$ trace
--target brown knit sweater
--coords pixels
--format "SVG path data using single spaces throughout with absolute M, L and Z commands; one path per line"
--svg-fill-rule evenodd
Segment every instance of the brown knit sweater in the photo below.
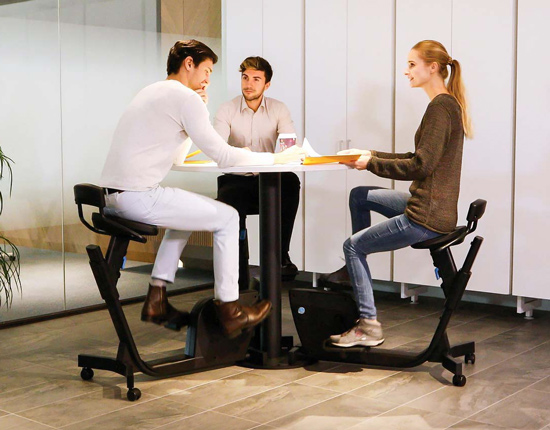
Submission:
M 372 151 L 372 157 L 367 165 L 367 169 L 378 176 L 399 180 L 413 180 L 409 189 L 411 196 L 408 201 L 405 213 L 410 220 L 435 232 L 448 233 L 455 229 L 457 221 L 457 205 L 459 193 L 464 135 L 460 107 L 455 98 L 447 94 L 440 94 L 430 102 L 415 136 L 415 153 L 397 154 Z

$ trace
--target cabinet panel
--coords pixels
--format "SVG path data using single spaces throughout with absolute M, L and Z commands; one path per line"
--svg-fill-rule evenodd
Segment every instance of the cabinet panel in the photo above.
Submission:
M 398 0 L 396 12 L 396 79 L 395 83 L 396 91 L 395 118 L 395 152 L 402 153 L 414 150 L 414 135 L 429 102 L 429 98 L 422 89 L 415 88 L 411 89 L 408 81 L 403 73 L 407 65 L 407 57 L 410 50 L 418 41 L 429 39 L 434 39 L 444 44 L 451 51 L 451 28 L 452 0 L 427 0 L 420 2 L 412 0 Z M 426 285 L 437 285 L 433 272 L 432 260 L 428 251 L 406 248 L 394 252 L 394 281 Z M 395 181 L 395 188 L 407 192 L 411 182 Z
M 550 278 L 549 253 L 550 232 L 547 227 L 550 219 L 550 194 L 548 190 L 550 158 L 550 80 L 546 77 L 540 79 L 538 74 L 546 72 L 550 66 L 550 59 L 546 53 L 550 36 L 550 28 L 547 21 L 550 14 L 550 3 L 545 0 L 520 0 L 518 12 L 517 124 L 516 135 L 514 227 L 514 256 L 513 287 L 512 291 L 513 295 L 550 299 L 548 280 Z
M 303 140 L 304 132 L 304 46 L 303 42 L 304 34 L 304 9 L 303 0 L 278 0 L 277 2 L 263 1 L 263 55 L 270 63 L 274 72 L 271 85 L 266 94 L 285 103 L 290 110 L 295 126 L 299 141 Z M 303 247 L 304 225 L 302 213 L 303 207 L 304 174 L 298 174 L 302 185 L 302 196 L 294 226 L 290 251 L 292 261 L 297 265 L 299 269 L 303 269 Z
M 240 64 L 247 56 L 262 55 L 263 7 L 263 2 L 259 1 L 252 2 L 241 0 L 225 0 L 222 4 L 223 11 L 222 22 L 222 37 L 223 49 L 225 57 L 224 70 L 227 77 L 227 99 L 232 98 L 241 93 L 240 86 L 240 80 L 237 76 Z
M 479 291 L 508 294 L 510 282 L 511 186 L 512 180 L 514 47 L 514 20 L 513 1 L 487 0 L 455 0 L 452 4 L 452 25 L 447 26 L 452 32 L 452 43 L 446 45 L 452 56 L 461 61 L 464 79 L 470 102 L 470 111 L 474 125 L 474 139 L 465 141 L 459 209 L 459 223 L 463 223 L 470 202 L 478 198 L 488 199 L 488 209 L 479 227 L 479 232 L 486 240 L 478 257 L 469 289 Z M 421 263 L 413 258 L 422 252 L 410 249 L 396 252 L 395 278 L 399 281 L 435 285 L 430 258 L 427 251 Z M 467 247 L 456 248 L 455 256 L 459 265 L 463 260 Z M 498 58 L 498 72 L 488 78 L 487 71 L 493 69 Z M 495 160 L 489 166 L 486 160 Z
M 299 137 L 303 137 L 303 117 L 304 97 L 303 70 L 303 5 L 302 1 L 283 0 L 276 2 L 267 1 L 250 3 L 232 0 L 225 3 L 225 33 L 227 74 L 228 99 L 240 94 L 240 81 L 238 71 L 239 65 L 247 56 L 260 55 L 270 62 L 274 72 L 271 86 L 266 93 L 266 96 L 275 98 L 284 102 L 290 110 Z M 299 268 L 303 269 L 303 231 L 302 202 L 295 223 L 290 253 L 293 261 Z M 259 264 L 259 220 L 257 216 L 251 216 L 246 220 L 249 237 L 250 264 Z M 303 189 L 303 175 L 300 175 Z M 284 24 L 284 31 L 280 30 Z
M 347 49 L 347 148 L 371 149 L 392 152 L 393 142 L 393 90 L 394 8 L 393 3 L 386 0 L 348 0 Z M 376 176 L 364 171 L 349 171 L 347 177 L 347 187 L 346 198 L 354 187 L 367 185 L 392 188 L 392 181 Z M 374 279 L 390 280 L 391 272 L 391 253 L 380 253 L 369 256 L 369 266 Z M 352 234 L 351 220 L 348 206 L 346 203 L 346 237 Z M 373 223 L 380 222 L 386 218 L 373 213 Z
M 347 58 L 346 51 L 347 41 L 346 32 L 347 10 L 342 6 L 343 2 L 331 0 L 305 0 L 305 135 L 318 152 L 324 154 L 334 154 L 346 138 L 346 68 Z M 346 171 L 339 172 L 323 172 L 306 174 L 305 180 L 305 269 L 312 272 L 330 272 L 342 266 L 342 245 L 346 237 L 345 225 L 347 200 L 345 181 Z
M 511 241 L 512 221 L 512 190 L 514 110 L 513 99 L 515 72 L 515 35 L 514 0 L 453 0 L 453 56 L 461 62 L 474 128 L 474 139 L 465 141 L 464 147 L 461 188 L 459 203 L 459 223 L 463 224 L 471 202 L 480 197 L 488 201 L 487 209 L 476 233 L 485 239 L 475 264 L 472 278 L 468 286 L 469 290 L 506 294 L 510 294 Z M 465 257 L 468 246 L 458 246 L 455 253 L 456 260 L 461 263 Z M 496 64 L 498 73 L 491 73 Z

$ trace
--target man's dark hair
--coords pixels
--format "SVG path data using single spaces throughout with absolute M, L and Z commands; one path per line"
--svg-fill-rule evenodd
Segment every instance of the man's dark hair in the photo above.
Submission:
M 261 57 L 257 56 L 255 57 L 249 57 L 244 60 L 241 64 L 239 70 L 241 74 L 247 69 L 252 69 L 264 72 L 266 80 L 266 84 L 270 82 L 273 75 L 273 72 L 271 66 L 268 61 Z
M 201 42 L 193 39 L 189 40 L 185 40 L 177 41 L 170 50 L 167 62 L 167 74 L 169 75 L 178 73 L 185 58 L 192 57 L 195 67 L 196 67 L 205 60 L 210 59 L 214 64 L 218 61 L 218 57 L 208 46 Z

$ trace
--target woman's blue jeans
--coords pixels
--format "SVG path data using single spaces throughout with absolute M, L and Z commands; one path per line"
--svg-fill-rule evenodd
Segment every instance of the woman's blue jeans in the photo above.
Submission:
M 439 233 L 434 232 L 409 220 L 404 213 L 410 194 L 405 192 L 377 187 L 355 187 L 351 192 L 349 202 L 351 212 L 353 235 L 344 242 L 344 253 L 349 274 L 351 279 L 359 310 L 360 317 L 374 319 L 377 315 L 373 294 L 372 279 L 366 257 L 370 254 L 380 252 L 395 250 L 409 246 L 419 242 L 439 236 Z M 390 218 L 371 227 L 371 210 Z

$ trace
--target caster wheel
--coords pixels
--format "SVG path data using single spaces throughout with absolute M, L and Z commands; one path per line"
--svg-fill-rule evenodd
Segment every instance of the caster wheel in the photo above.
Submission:
M 461 387 L 465 386 L 466 382 L 466 377 L 463 375 L 454 375 L 453 378 L 453 385 L 459 387 Z
M 82 368 L 80 375 L 83 380 L 87 381 L 92 379 L 94 375 L 94 373 L 92 369 L 87 367 L 83 367 L 85 368 Z
M 128 390 L 127 395 L 128 400 L 133 402 L 134 401 L 138 400 L 141 396 L 141 391 L 137 388 L 133 388 Z
M 475 358 L 475 353 L 470 353 L 465 355 L 465 363 L 468 364 L 470 362 L 472 364 L 476 363 L 475 362 L 476 356 Z

